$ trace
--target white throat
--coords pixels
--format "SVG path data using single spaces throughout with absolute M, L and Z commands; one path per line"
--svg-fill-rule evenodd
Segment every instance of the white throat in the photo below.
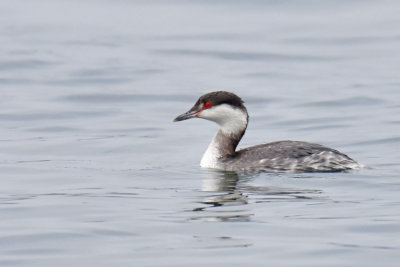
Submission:
M 222 156 L 218 147 L 218 142 L 216 142 L 216 136 L 214 136 L 214 137 L 209 145 L 207 149 L 203 155 L 202 160 L 201 158 L 200 166 L 204 168 L 208 168 L 219 169 L 218 164 L 218 159 L 222 157 Z
M 238 109 L 226 104 L 222 104 L 203 111 L 198 117 L 213 121 L 219 124 L 220 128 L 219 130 L 212 140 L 201 160 L 200 166 L 204 168 L 213 168 L 218 169 L 222 168 L 219 164 L 219 159 L 227 155 L 227 151 L 232 151 L 233 153 L 236 146 L 243 134 L 247 126 L 248 120 L 248 115 L 246 110 Z M 233 148 L 233 144 L 235 144 Z

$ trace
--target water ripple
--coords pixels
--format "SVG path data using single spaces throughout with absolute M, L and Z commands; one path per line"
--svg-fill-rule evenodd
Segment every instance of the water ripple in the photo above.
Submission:
M 75 95 L 70 95 L 60 98 L 60 100 L 65 101 L 77 102 L 90 103 L 102 103 L 125 102 L 161 102 L 171 101 L 186 102 L 193 101 L 193 95 L 177 94 L 171 94 L 165 95 L 159 94 L 155 95 L 147 94 L 77 94 Z
M 24 60 L 20 60 L 4 61 L 0 61 L 0 70 L 4 71 L 7 70 L 13 70 L 27 69 L 38 68 L 47 67 L 56 64 L 56 63 L 43 60 L 31 59 L 26 59 Z
M 243 52 L 213 51 L 198 50 L 184 49 L 161 49 L 159 50 L 155 50 L 155 53 L 163 54 L 168 55 L 189 56 L 208 57 L 227 60 L 252 61 L 311 61 L 325 61 L 338 60 L 341 58 L 335 57 L 322 56 L 310 55 L 303 55 L 271 53 L 259 52 Z

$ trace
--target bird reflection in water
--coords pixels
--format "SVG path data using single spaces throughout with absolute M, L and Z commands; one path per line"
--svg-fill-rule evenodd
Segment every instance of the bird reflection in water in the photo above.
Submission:
M 205 199 L 200 202 L 203 206 L 195 208 L 192 211 L 208 211 L 204 216 L 192 218 L 193 219 L 202 219 L 206 218 L 210 220 L 219 221 L 249 221 L 252 214 L 250 214 L 248 209 L 244 207 L 248 204 L 248 197 L 238 189 L 239 175 L 235 172 L 229 172 L 210 170 L 205 173 L 206 177 L 203 179 L 202 190 L 204 192 L 214 192 L 217 194 L 208 195 Z M 218 213 L 216 215 L 212 212 Z M 217 207 L 219 209 L 213 209 Z
M 250 221 L 253 215 L 248 203 L 250 195 L 253 203 L 280 201 L 293 201 L 308 200 L 318 198 L 320 199 L 321 190 L 307 189 L 293 189 L 273 187 L 257 186 L 248 185 L 249 181 L 255 178 L 256 174 L 239 174 L 235 172 L 218 171 L 212 170 L 206 170 L 202 183 L 202 191 L 207 193 L 214 192 L 216 194 L 209 194 L 199 202 L 203 205 L 192 210 L 198 212 L 206 212 L 192 218 L 193 220 L 204 219 L 215 221 Z

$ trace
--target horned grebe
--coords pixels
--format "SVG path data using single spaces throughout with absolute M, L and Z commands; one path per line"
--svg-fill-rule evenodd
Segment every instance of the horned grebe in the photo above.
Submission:
M 360 168 L 361 165 L 346 155 L 336 150 L 317 144 L 299 141 L 278 141 L 259 145 L 235 151 L 238 144 L 246 130 L 249 116 L 241 98 L 232 93 L 224 91 L 218 91 L 206 94 L 200 97 L 193 107 L 187 112 L 175 118 L 173 122 L 194 118 L 201 118 L 213 121 L 220 125 L 220 128 L 207 149 L 201 160 L 200 166 L 204 168 L 210 168 L 228 171 L 256 171 L 279 172 L 334 172 Z

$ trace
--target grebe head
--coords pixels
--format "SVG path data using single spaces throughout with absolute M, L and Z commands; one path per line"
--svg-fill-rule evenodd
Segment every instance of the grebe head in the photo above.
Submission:
M 213 121 L 220 125 L 223 132 L 230 135 L 246 130 L 248 119 L 248 114 L 241 98 L 232 93 L 224 91 L 215 91 L 201 96 L 190 110 L 180 115 L 174 119 L 174 122 L 194 118 L 201 118 Z

